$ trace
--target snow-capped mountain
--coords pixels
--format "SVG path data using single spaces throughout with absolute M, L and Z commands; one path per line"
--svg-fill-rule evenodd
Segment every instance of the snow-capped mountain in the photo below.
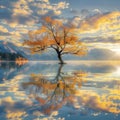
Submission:
M 15 53 L 15 54 L 23 52 L 22 53 L 24 52 L 22 51 L 21 51 L 19 47 L 16 46 L 12 43 L 8 42 L 0 41 L 0 52 L 5 53 Z
M 15 59 L 13 58 L 20 57 L 18 56 L 26 58 L 26 55 L 23 51 L 25 50 L 21 50 L 23 49 L 17 46 L 12 43 L 3 41 L 0 41 L 0 58 L 3 60 L 8 59 L 6 60 L 11 60 L 11 57 L 13 61 Z

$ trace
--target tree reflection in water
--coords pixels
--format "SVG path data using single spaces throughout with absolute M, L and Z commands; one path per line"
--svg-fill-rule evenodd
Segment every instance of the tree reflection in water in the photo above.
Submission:
M 50 114 L 54 111 L 56 111 L 64 105 L 71 105 L 71 106 L 75 103 L 75 99 L 74 99 L 76 91 L 80 88 L 82 84 L 86 79 L 85 79 L 87 75 L 85 72 L 81 71 L 77 71 L 70 74 L 66 73 L 63 72 L 62 69 L 64 65 L 62 64 L 61 64 L 58 69 L 57 73 L 55 77 L 51 79 L 49 77 L 41 75 L 32 74 L 30 78 L 30 82 L 23 83 L 22 86 L 25 89 L 29 89 L 30 94 L 40 103 L 41 111 L 42 112 L 49 115 Z M 30 89 L 31 88 L 33 89 Z

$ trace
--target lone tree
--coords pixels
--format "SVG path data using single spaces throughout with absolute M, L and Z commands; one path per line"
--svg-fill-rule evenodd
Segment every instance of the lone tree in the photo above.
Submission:
M 86 49 L 86 48 L 75 33 L 75 27 L 71 25 L 65 24 L 61 21 L 59 20 L 53 19 L 50 17 L 45 17 L 43 19 L 41 27 L 37 30 L 31 31 L 29 31 L 29 40 L 26 40 L 25 39 L 24 44 L 29 46 L 30 49 L 33 54 L 37 53 L 41 53 L 45 51 L 47 50 L 45 49 L 51 48 L 56 51 L 57 55 L 58 58 L 61 64 L 65 63 L 64 62 L 62 58 L 63 55 L 68 54 L 72 54 L 76 55 L 81 56 L 85 55 L 87 50 Z

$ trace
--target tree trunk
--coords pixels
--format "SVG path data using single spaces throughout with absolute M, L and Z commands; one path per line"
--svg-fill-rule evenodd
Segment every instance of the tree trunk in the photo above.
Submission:
M 60 64 L 64 64 L 64 61 L 62 59 L 62 55 L 60 53 L 56 53 L 58 54 L 58 58 L 60 62 Z

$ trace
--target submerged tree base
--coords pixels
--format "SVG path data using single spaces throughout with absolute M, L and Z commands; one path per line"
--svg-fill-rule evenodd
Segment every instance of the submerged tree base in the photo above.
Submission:
M 62 55 L 58 55 L 59 64 L 66 64 L 63 60 L 61 56 Z
M 62 62 L 57 63 L 60 64 L 66 64 L 68 63 Z

